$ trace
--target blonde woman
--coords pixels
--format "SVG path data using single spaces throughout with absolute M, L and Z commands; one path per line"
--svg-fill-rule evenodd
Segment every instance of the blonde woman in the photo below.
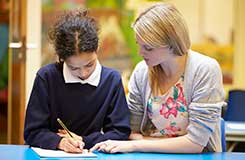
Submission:
M 190 41 L 187 27 L 182 15 L 173 5 L 169 4 L 161 3 L 152 6 L 139 15 L 133 25 L 136 37 L 136 41 L 139 47 L 139 54 L 145 59 L 137 65 L 131 76 L 129 84 L 129 93 L 128 102 L 131 113 L 131 124 L 132 132 L 130 136 L 131 141 L 114 141 L 110 140 L 96 144 L 91 150 L 92 151 L 96 149 L 103 152 L 113 153 L 118 152 L 151 152 L 174 153 L 190 153 L 213 152 L 221 152 L 220 123 L 221 108 L 224 102 L 224 96 L 221 71 L 217 61 L 211 58 L 190 50 Z

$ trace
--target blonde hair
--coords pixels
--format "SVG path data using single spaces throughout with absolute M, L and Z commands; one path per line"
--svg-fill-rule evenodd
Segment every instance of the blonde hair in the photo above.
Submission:
M 174 5 L 166 3 L 158 3 L 150 7 L 140 14 L 133 24 L 133 28 L 137 36 L 139 36 L 144 42 L 152 47 L 169 46 L 173 50 L 173 54 L 178 55 L 176 56 L 181 56 L 187 53 L 190 47 L 190 40 L 187 26 L 185 21 L 183 17 L 179 11 L 178 11 Z M 156 65 L 158 66 L 149 67 L 149 76 L 151 88 L 154 96 L 165 93 L 161 89 L 162 84 L 164 83 L 165 75 L 164 71 L 160 65 Z

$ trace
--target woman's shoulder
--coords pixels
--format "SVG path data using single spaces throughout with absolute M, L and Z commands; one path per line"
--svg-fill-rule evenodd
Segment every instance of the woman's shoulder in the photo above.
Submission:
M 217 60 L 204 54 L 194 51 L 190 50 L 189 53 L 189 63 L 192 65 L 205 65 L 212 64 L 216 64 L 218 63 Z
M 199 81 L 206 80 L 210 80 L 212 79 L 217 82 L 222 79 L 222 72 L 220 67 L 218 63 L 215 59 L 202 54 L 194 51 L 190 51 L 188 57 L 189 55 L 187 66 L 185 73 L 185 78 L 186 76 L 189 82 L 194 82 L 198 83 Z
M 143 76 L 147 75 L 148 71 L 148 67 L 144 60 L 143 60 L 138 63 L 137 64 L 134 69 L 132 75 L 139 77 L 145 77 Z
M 148 83 L 148 67 L 146 63 L 144 62 L 146 61 L 140 61 L 135 67 L 130 77 L 129 85 L 137 84 L 138 85 L 143 87 L 144 86 Z
M 220 70 L 220 68 L 219 64 L 216 59 L 213 58 L 200 53 L 195 51 L 190 50 L 188 54 L 189 54 L 188 57 L 189 55 L 188 62 L 188 68 L 192 70 L 200 70 L 204 71 L 213 70 L 215 69 Z
M 136 65 L 134 70 L 144 70 L 148 69 L 148 67 L 144 60 L 141 61 L 136 64 L 138 65 Z

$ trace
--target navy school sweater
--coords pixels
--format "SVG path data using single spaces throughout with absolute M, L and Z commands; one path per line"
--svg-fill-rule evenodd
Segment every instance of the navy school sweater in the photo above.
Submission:
M 40 69 L 37 74 L 34 83 L 32 91 L 27 108 L 26 113 L 24 132 L 24 137 L 26 144 L 42 148 L 51 149 L 56 149 L 61 139 L 61 137 L 57 135 L 58 130 L 63 128 L 57 123 L 57 118 L 61 119 L 70 131 L 78 135 L 82 136 L 85 144 L 85 148 L 90 148 L 95 144 L 102 141 L 110 139 L 119 140 L 127 140 L 130 133 L 129 112 L 120 75 L 117 71 L 102 66 L 101 78 L 98 86 L 95 87 L 88 84 L 74 83 L 65 83 L 63 75 L 63 64 L 56 63 L 47 65 Z

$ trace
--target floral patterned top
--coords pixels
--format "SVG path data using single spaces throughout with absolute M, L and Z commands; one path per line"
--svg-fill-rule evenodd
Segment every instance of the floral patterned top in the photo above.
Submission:
M 165 95 L 156 97 L 152 97 L 148 100 L 147 109 L 148 116 L 151 121 L 152 122 L 155 129 L 151 130 L 150 136 L 160 137 L 175 137 L 186 134 L 186 130 L 188 123 L 188 119 L 187 104 L 186 99 L 184 95 L 183 84 L 183 75 L 176 84 L 171 88 L 169 90 Z

